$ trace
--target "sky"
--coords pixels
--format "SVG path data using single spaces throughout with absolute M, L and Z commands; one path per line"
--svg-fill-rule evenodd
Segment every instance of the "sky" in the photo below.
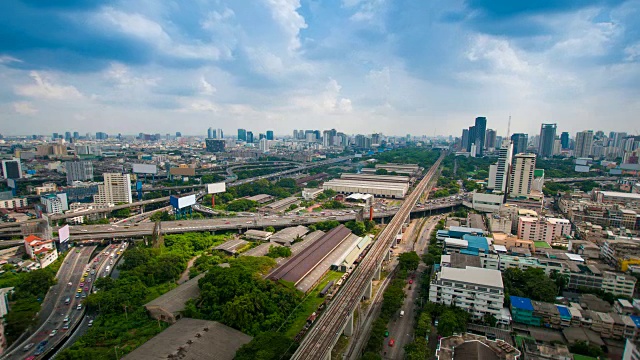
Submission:
M 257 133 L 271 129 L 280 135 L 291 134 L 293 129 L 335 129 L 351 134 L 381 132 L 388 135 L 461 135 L 461 129 L 472 125 L 476 116 L 487 116 L 489 127 L 506 136 L 509 115 L 512 119 L 510 132 L 539 133 L 540 123 L 558 123 L 558 130 L 573 133 L 586 129 L 638 133 L 640 125 L 640 0 L 465 0 L 128 0 L 10 0 L 0 2 L 0 133 L 7 135 L 47 134 L 68 131 L 134 134 L 141 132 L 205 135 L 208 127 L 221 128 L 229 135 L 242 127 Z

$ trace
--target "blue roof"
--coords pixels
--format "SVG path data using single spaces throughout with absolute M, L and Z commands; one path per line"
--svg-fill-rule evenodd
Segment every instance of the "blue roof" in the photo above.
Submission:
M 528 298 L 519 297 L 515 296 L 510 296 L 511 306 L 514 308 L 531 311 L 534 311 L 534 309 L 530 299 Z
M 630 317 L 634 322 L 636 327 L 639 328 L 640 328 L 640 316 L 631 315 Z
M 489 251 L 489 243 L 487 238 L 485 237 L 469 235 L 464 235 L 462 240 L 466 240 L 468 243 L 468 248 L 471 249 L 476 249 L 480 251 L 487 252 Z
M 462 249 L 461 251 L 460 249 L 460 254 L 470 255 L 477 256 L 479 255 L 479 253 L 477 249 Z
M 465 227 L 454 226 L 450 226 L 449 229 L 450 232 L 456 232 L 469 234 L 472 233 L 476 233 L 480 234 L 484 233 L 482 229 Z
M 571 317 L 570 311 L 569 310 L 566 306 L 560 305 L 556 305 L 557 308 L 559 313 L 560 313 L 561 318 L 566 318 L 570 319 Z

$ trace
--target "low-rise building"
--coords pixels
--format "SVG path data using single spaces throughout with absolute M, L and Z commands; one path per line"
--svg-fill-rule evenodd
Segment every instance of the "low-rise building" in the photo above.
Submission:
M 247 230 L 244 234 L 244 237 L 248 239 L 260 241 L 269 241 L 269 240 L 273 234 L 272 232 L 256 230 L 254 229 L 249 229 L 251 230 Z
M 565 243 L 570 236 L 571 228 L 571 224 L 569 220 L 556 218 L 530 217 L 519 217 L 518 222 L 518 229 L 517 234 L 519 238 L 535 241 L 544 241 L 549 244 L 556 243 Z
M 475 192 L 472 196 L 473 209 L 478 211 L 485 212 L 498 212 L 500 209 L 504 201 L 504 194 L 493 194 L 479 193 Z
M 60 193 L 58 194 L 45 194 L 40 197 L 40 201 L 45 208 L 48 214 L 61 214 L 65 211 L 69 210 L 68 202 L 67 199 L 67 195 L 64 193 Z
M 318 195 L 322 193 L 324 190 L 319 188 L 304 188 L 302 192 L 302 195 L 303 199 L 307 201 L 315 199 Z
M 40 186 L 35 187 L 35 189 L 36 195 L 40 195 L 57 191 L 57 184 L 53 183 L 44 183 Z
M 449 305 L 454 304 L 470 313 L 474 319 L 480 319 L 488 313 L 499 319 L 504 300 L 504 290 L 501 273 L 495 270 L 471 267 L 467 267 L 464 269 L 443 267 L 436 275 L 430 286 L 429 295 L 429 301 Z
M 55 247 L 53 240 L 44 240 L 34 235 L 30 235 L 25 238 L 25 250 L 27 254 L 32 259 L 38 263 L 40 268 L 45 268 L 53 262 L 58 258 L 58 253 Z
M 28 206 L 27 198 L 12 198 L 14 199 L 4 200 L 0 200 L 0 209 L 8 209 L 23 208 Z

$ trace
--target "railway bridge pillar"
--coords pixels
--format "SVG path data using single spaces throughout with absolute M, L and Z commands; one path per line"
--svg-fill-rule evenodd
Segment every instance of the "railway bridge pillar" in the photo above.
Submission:
M 374 273 L 374 280 L 380 280 L 381 276 L 381 265 L 377 267 Z
M 346 325 L 343 332 L 345 336 L 352 336 L 354 332 L 354 316 L 353 311 L 349 317 L 348 317 Z
M 372 283 L 370 280 L 364 294 L 364 299 L 370 299 L 372 296 Z

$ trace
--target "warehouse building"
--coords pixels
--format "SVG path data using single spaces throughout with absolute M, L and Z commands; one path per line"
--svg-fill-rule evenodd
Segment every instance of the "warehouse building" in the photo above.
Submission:
M 261 208 L 263 211 L 272 212 L 280 212 L 285 210 L 289 208 L 291 205 L 299 202 L 299 198 L 295 197 L 289 197 L 272 203 Z
M 389 163 L 385 164 L 376 164 L 374 168 L 363 168 L 361 172 L 368 173 L 374 173 L 378 170 L 381 169 L 385 170 L 390 173 L 394 172 L 398 174 L 405 174 L 411 176 L 416 175 L 419 171 L 419 166 L 416 164 L 402 164 Z
M 386 175 L 361 174 L 360 174 L 342 174 L 340 178 L 346 180 L 367 181 L 378 182 L 401 183 L 409 183 L 410 178 L 406 176 Z
M 300 225 L 298 226 L 285 228 L 277 232 L 270 237 L 270 242 L 279 244 L 285 246 L 291 246 L 294 241 L 298 238 L 300 238 L 307 234 L 309 230 L 307 227 Z
M 383 197 L 400 199 L 405 197 L 409 189 L 409 184 L 384 183 L 365 181 L 348 180 L 338 179 L 333 179 L 323 184 L 323 190 L 333 190 L 340 194 L 367 193 L 379 197 Z
M 272 232 L 251 229 L 249 230 L 248 230 L 244 233 L 244 237 L 251 240 L 264 241 L 269 241 L 269 240 L 273 234 Z
M 345 272 L 351 268 L 361 256 L 372 241 L 372 238 L 368 235 L 359 239 L 359 241 L 353 244 L 340 256 L 338 260 L 333 263 L 331 267 L 332 270 L 341 272 Z

